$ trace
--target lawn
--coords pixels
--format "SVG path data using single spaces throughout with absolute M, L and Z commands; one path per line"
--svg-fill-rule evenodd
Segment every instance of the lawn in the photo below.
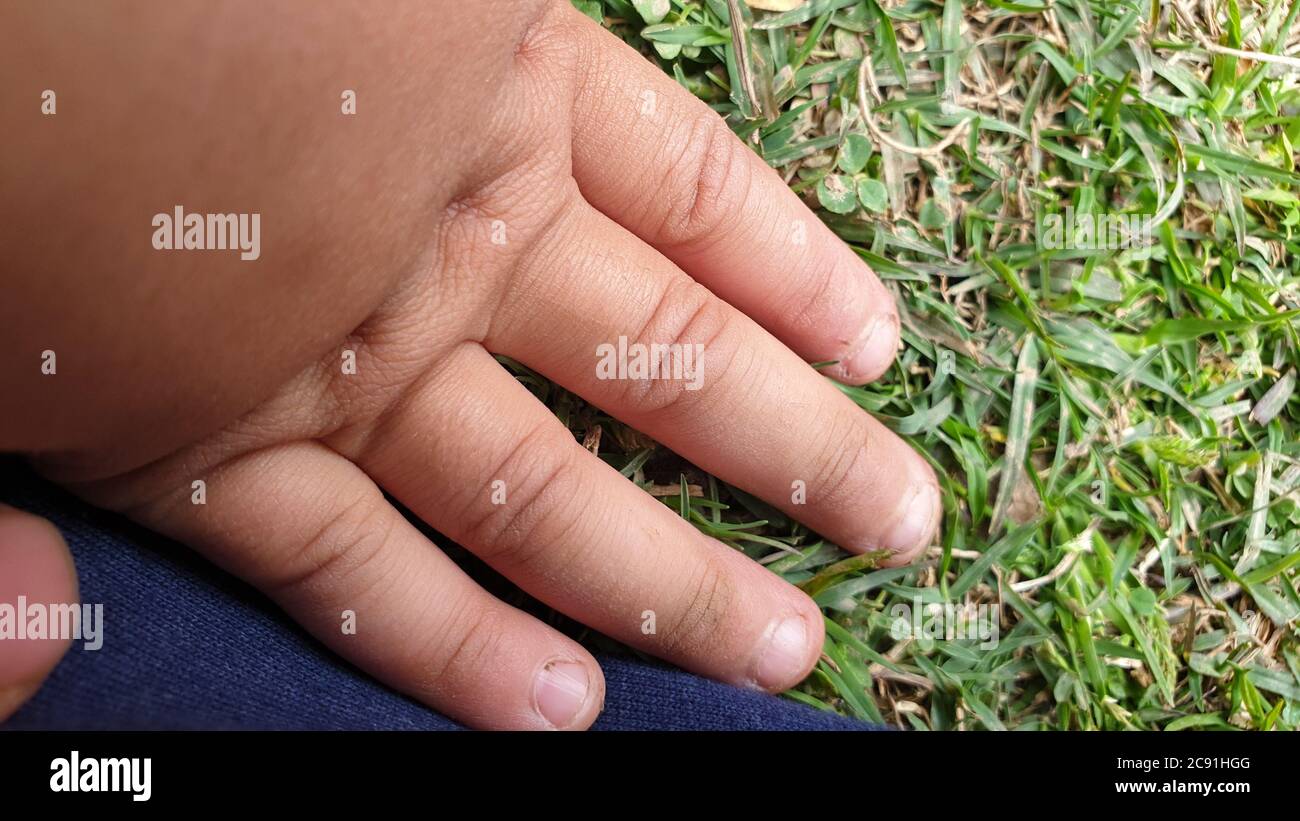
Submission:
M 818 669 L 788 697 L 825 709 L 917 729 L 1295 729 L 1300 723 L 1299 594 L 1300 399 L 1296 395 L 1300 185 L 1294 153 L 1300 125 L 1300 1 L 1197 0 L 1163 3 L 1126 0 L 806 0 L 787 12 L 752 10 L 741 0 L 573 0 L 714 108 L 889 285 L 902 309 L 904 346 L 894 367 L 876 384 L 843 392 L 926 454 L 942 479 L 945 511 L 943 540 L 916 566 L 886 570 L 843 552 L 759 501 L 718 481 L 580 401 L 521 370 L 519 375 L 601 456 L 696 525 L 813 594 L 826 615 L 828 640 Z

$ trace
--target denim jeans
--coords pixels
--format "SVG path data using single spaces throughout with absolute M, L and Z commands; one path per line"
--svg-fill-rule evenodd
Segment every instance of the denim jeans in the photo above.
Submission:
M 380 684 L 324 648 L 253 589 L 213 567 L 181 545 L 152 534 L 114 515 L 93 509 L 37 477 L 13 459 L 0 459 L 0 500 L 49 519 L 61 529 L 77 564 L 82 602 L 103 604 L 103 647 L 92 652 L 76 642 L 36 697 L 2 727 L 20 729 L 459 729 L 457 724 L 427 707 Z M 872 729 L 869 725 L 784 699 L 722 685 L 655 663 L 617 654 L 597 653 L 607 684 L 605 709 L 594 728 L 610 730 L 774 730 Z

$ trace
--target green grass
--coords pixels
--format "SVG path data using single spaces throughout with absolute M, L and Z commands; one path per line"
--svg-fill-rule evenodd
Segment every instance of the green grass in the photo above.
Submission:
M 941 729 L 1295 728 L 1300 725 L 1299 554 L 1300 439 L 1296 384 L 1300 182 L 1293 149 L 1300 135 L 1300 2 L 1076 0 L 811 0 L 787 15 L 753 11 L 725 0 L 672 1 L 661 20 L 640 0 L 574 0 L 719 112 L 889 284 L 904 311 L 904 347 L 894 368 L 875 384 L 843 392 L 926 453 L 942 479 L 945 509 L 943 543 L 915 567 L 884 570 L 848 555 L 754 498 L 723 484 L 542 380 L 521 373 L 581 438 L 600 434 L 599 454 L 698 526 L 812 593 L 827 615 L 828 642 L 818 669 L 790 697 L 816 706 L 906 727 Z M 1154 214 L 1153 244 L 1123 250 L 1045 249 L 1041 221 L 1068 205 L 1076 214 Z M 921 601 L 996 607 L 1001 639 L 991 650 L 975 639 L 894 638 L 892 607 Z

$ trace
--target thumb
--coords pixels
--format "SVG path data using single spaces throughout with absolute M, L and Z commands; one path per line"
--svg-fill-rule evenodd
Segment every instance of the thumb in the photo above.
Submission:
M 7 719 L 35 693 L 69 647 L 72 637 L 27 638 L 28 611 L 35 607 L 51 612 L 51 605 L 76 605 L 79 600 L 77 578 L 72 558 L 59 531 L 48 521 L 0 503 L 0 724 Z M 67 631 L 49 631 L 50 619 L 45 619 L 46 633 Z M 26 607 L 20 609 L 20 596 Z

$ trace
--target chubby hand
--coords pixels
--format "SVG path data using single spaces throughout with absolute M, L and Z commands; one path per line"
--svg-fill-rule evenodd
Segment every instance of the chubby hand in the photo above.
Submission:
M 182 541 L 263 590 L 327 645 L 385 682 L 472 726 L 488 728 L 587 728 L 600 712 L 605 684 L 596 661 L 579 643 L 483 591 L 385 499 L 385 492 L 540 600 L 599 631 L 707 677 L 776 692 L 798 683 L 817 661 L 824 632 L 819 608 L 795 587 L 696 529 L 592 455 L 493 355 L 523 363 L 732 484 L 762 498 L 850 551 L 887 550 L 904 564 L 931 542 L 941 515 L 936 480 L 924 461 L 822 376 L 860 385 L 886 372 L 899 341 L 898 311 L 883 284 L 709 108 L 563 0 L 503 3 L 237 5 L 225 17 L 194 24 L 207 6 L 154 7 L 148 36 L 114 16 L 85 27 L 71 60 L 95 64 L 100 92 L 60 98 L 58 116 L 20 133 L 6 170 L 81 161 L 83 174 L 60 170 L 6 230 L 29 237 L 17 309 L 0 308 L 5 368 L 22 387 L 6 411 L 42 420 L 34 434 L 0 443 L 34 453 L 37 466 L 84 497 Z M 180 203 L 190 210 L 261 214 L 260 254 L 251 261 L 231 252 L 152 249 L 150 216 Z M 650 379 L 628 360 L 658 351 L 670 366 Z M 58 375 L 37 374 L 41 348 L 58 352 Z M 339 113 L 340 89 L 355 88 L 355 114 Z M 50 43 L 67 33 L 24 32 L 24 42 Z M 37 230 L 55 212 L 70 236 Z M 113 89 L 146 88 L 126 106 Z M 644 611 L 657 614 L 654 633 L 641 631 Z M 132 49 L 101 41 L 145 37 Z M 791 498 L 801 480 L 807 503 Z

